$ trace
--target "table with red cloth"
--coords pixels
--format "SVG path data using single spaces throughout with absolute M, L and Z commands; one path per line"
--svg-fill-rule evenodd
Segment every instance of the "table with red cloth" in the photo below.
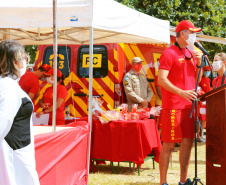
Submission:
M 89 134 L 89 124 L 84 121 L 80 121 L 68 125 L 72 128 L 68 128 L 65 125 L 60 128 L 57 125 L 57 129 L 64 129 L 53 133 L 47 133 L 35 135 L 35 149 L 36 167 L 41 185 L 61 185 L 66 184 L 75 185 L 73 184 L 80 185 L 87 184 L 88 164 L 88 156 L 89 150 L 88 146 Z M 45 129 L 50 126 L 46 126 L 46 128 L 40 127 L 40 129 Z M 37 125 L 35 129 L 39 129 Z M 51 127 L 48 129 L 51 131 Z
M 146 156 L 151 153 L 152 149 L 154 150 L 155 160 L 157 163 L 159 160 L 159 156 L 161 148 L 161 143 L 157 127 L 155 120 L 151 119 L 145 119 L 147 120 L 125 121 L 112 121 L 105 124 L 101 124 L 99 120 L 93 120 L 93 133 L 92 152 L 91 157 L 95 159 L 103 159 L 114 162 L 131 161 L 138 165 L 143 164 Z

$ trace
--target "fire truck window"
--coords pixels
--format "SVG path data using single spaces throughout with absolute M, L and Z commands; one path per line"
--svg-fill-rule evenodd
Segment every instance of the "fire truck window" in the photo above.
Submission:
M 93 52 L 93 77 L 96 78 L 102 78 L 108 75 L 108 57 L 107 50 L 106 46 L 102 45 L 94 45 Z M 78 56 L 77 73 L 79 77 L 84 78 L 88 78 L 89 76 L 89 46 L 87 45 L 83 45 L 85 46 L 81 46 L 78 50 Z
M 57 68 L 67 77 L 69 76 L 69 72 L 71 60 L 71 51 L 70 47 L 62 46 L 58 46 L 57 61 Z M 43 61 L 44 64 L 49 64 L 52 68 L 53 66 L 53 62 L 54 58 L 53 51 L 53 47 L 51 46 L 45 49 Z

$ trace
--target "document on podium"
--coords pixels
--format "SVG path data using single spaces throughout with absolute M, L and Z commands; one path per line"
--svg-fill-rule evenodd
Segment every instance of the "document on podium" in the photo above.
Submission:
M 48 125 L 49 118 L 49 114 L 44 114 L 39 116 L 41 117 L 37 118 L 36 116 L 36 113 L 34 112 L 32 115 L 33 126 L 34 125 Z

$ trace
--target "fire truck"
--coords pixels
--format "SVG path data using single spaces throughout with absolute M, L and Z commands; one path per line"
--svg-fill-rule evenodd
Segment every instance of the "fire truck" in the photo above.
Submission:
M 131 60 L 136 56 L 140 57 L 144 62 L 141 72 L 146 75 L 146 77 L 154 94 L 150 102 L 152 106 L 155 106 L 155 96 L 156 92 L 155 88 L 154 79 L 157 74 L 158 61 L 162 53 L 168 46 L 167 44 L 147 44 L 125 43 L 106 43 L 102 44 L 94 45 L 93 52 L 93 97 L 99 98 L 103 102 L 101 108 L 104 110 L 109 110 L 109 106 L 114 107 L 119 106 L 122 102 L 126 102 L 125 96 L 122 83 L 123 77 L 131 68 Z M 89 45 L 58 45 L 57 64 L 58 69 L 64 74 L 66 78 L 64 82 L 68 92 L 65 102 L 65 106 L 68 105 L 70 109 L 70 115 L 74 117 L 85 117 L 88 115 L 89 77 Z M 42 64 L 50 64 L 53 68 L 53 46 L 49 45 L 40 45 L 38 47 L 34 67 L 38 68 Z M 46 81 L 42 82 L 40 80 L 40 95 L 35 101 L 36 110 L 40 109 L 38 103 L 39 99 L 41 99 L 46 88 L 50 86 Z

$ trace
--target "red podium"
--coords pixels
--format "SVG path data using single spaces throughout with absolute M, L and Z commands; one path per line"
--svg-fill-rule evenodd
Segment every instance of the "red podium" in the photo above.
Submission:
M 226 159 L 225 161 L 226 155 L 226 84 L 225 84 L 199 97 L 200 101 L 206 100 L 206 185 L 212 185 L 225 184 L 226 182 Z

